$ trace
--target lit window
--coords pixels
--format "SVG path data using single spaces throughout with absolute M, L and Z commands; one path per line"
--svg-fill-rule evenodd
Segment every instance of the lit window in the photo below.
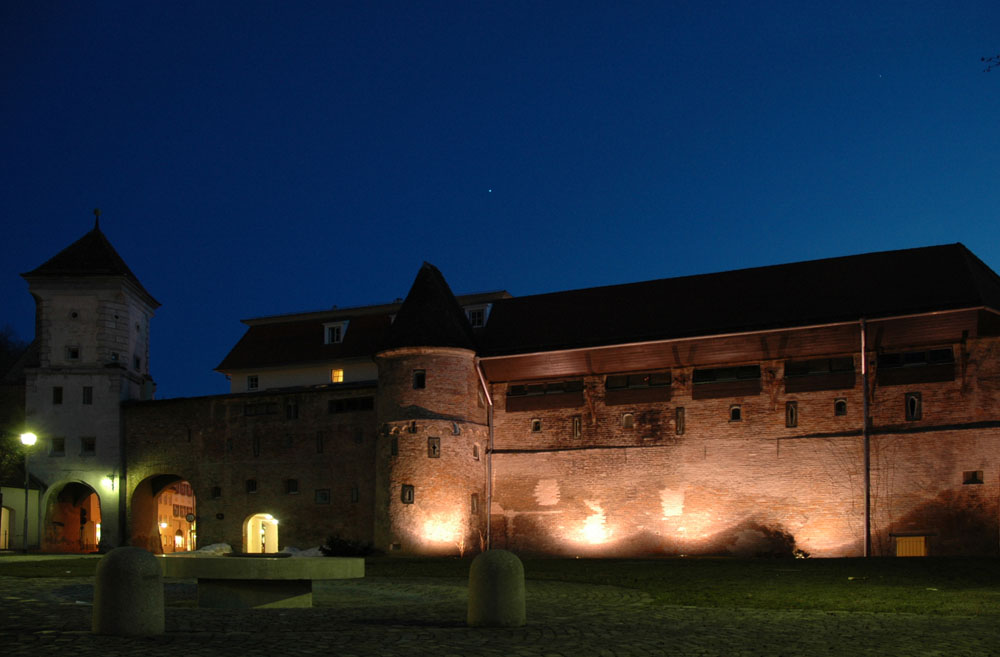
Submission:
M 347 329 L 348 324 L 347 320 L 342 322 L 332 323 L 324 325 L 324 340 L 325 344 L 337 344 L 342 343 Z
M 259 382 L 258 375 L 250 375 L 246 377 L 246 391 L 256 391 L 259 387 Z
M 331 383 L 342 383 L 344 380 L 344 369 L 331 369 L 330 380 Z

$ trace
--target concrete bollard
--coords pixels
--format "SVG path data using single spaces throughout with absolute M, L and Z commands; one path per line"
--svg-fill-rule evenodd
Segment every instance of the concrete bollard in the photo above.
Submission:
M 479 554 L 472 562 L 469 575 L 467 624 L 472 627 L 514 627 L 523 626 L 526 622 L 524 574 L 523 564 L 517 556 L 506 550 L 494 549 Z
M 104 555 L 98 564 L 95 577 L 92 631 L 96 634 L 124 636 L 149 636 L 163 634 L 165 629 L 162 571 L 156 557 L 147 550 L 136 547 L 119 547 Z

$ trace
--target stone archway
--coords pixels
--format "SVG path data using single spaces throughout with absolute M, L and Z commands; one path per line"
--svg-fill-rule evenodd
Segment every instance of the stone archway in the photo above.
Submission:
M 44 531 L 41 548 L 43 552 L 89 553 L 97 551 L 101 536 L 101 508 L 100 497 L 92 487 L 80 481 L 72 481 L 52 488 L 47 496 L 45 511 Z
M 130 545 L 145 548 L 156 554 L 197 550 L 196 496 L 190 483 L 179 475 L 161 474 L 148 477 L 138 484 L 132 493 L 130 511 Z
M 268 513 L 258 513 L 247 517 L 244 523 L 243 540 L 243 553 L 271 553 L 280 551 L 278 540 L 278 520 Z

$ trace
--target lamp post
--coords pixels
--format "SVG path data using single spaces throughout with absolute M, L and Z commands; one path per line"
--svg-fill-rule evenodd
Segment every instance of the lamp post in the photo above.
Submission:
M 28 550 L 28 534 L 29 480 L 29 472 L 28 463 L 29 447 L 33 446 L 37 441 L 37 436 L 33 433 L 27 432 L 20 435 L 20 439 L 25 448 L 24 453 L 25 487 L 24 521 L 23 546 L 24 553 L 27 554 Z

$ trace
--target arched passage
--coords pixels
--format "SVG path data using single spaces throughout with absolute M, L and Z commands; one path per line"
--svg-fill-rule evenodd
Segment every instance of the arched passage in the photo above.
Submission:
M 276 552 L 280 550 L 278 542 L 278 520 L 270 514 L 264 513 L 258 513 L 248 517 L 244 523 L 243 540 L 243 553 L 261 553 Z
M 131 530 L 130 541 L 131 545 L 145 548 L 156 554 L 196 550 L 197 546 L 196 525 L 196 497 L 190 483 L 179 475 L 163 474 L 149 477 L 138 484 L 132 494 L 130 512 Z
M 45 513 L 44 534 L 41 547 L 43 552 L 59 552 L 82 553 L 97 552 L 101 536 L 101 510 L 100 499 L 95 490 L 85 483 L 74 481 L 53 488 L 46 498 Z

